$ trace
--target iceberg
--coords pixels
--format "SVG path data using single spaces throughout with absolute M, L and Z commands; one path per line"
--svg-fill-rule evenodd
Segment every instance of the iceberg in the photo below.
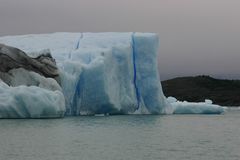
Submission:
M 158 34 L 152 33 L 110 33 L 61 33 L 26 35 L 0 37 L 0 43 L 18 48 L 28 56 L 34 59 L 44 52 L 49 52 L 56 64 L 58 70 L 54 76 L 44 77 L 44 74 L 30 71 L 26 68 L 15 68 L 10 70 L 8 74 L 13 75 L 8 82 L 11 82 L 9 87 L 2 87 L 10 93 L 17 88 L 22 91 L 18 96 L 17 100 L 23 99 L 25 90 L 27 95 L 33 90 L 39 90 L 39 105 L 44 106 L 48 106 L 43 102 L 50 102 L 49 106 L 58 115 L 64 111 L 66 115 L 74 115 L 117 114 L 166 114 L 171 112 L 170 110 L 176 105 L 167 101 L 163 93 L 159 77 L 157 60 L 159 44 Z M 174 113 L 180 113 L 189 112 L 186 108 L 177 107 Z M 50 100 L 45 101 L 46 97 L 42 97 L 44 91 Z M 0 108 L 6 108 L 2 102 Z M 17 105 L 17 101 L 10 106 Z M 37 115 L 42 115 L 42 110 Z M 34 94 L 31 98 L 35 99 Z
M 167 103 L 162 92 L 157 66 L 158 44 L 159 46 L 158 36 L 153 33 L 56 33 L 52 34 L 27 35 L 1 37 L 0 42 L 20 49 L 25 52 L 28 56 L 33 56 L 37 52 L 48 49 L 55 60 L 59 70 L 60 82 L 66 103 L 66 115 L 73 115 L 112 114 L 132 114 L 136 113 L 145 114 L 163 114 Z

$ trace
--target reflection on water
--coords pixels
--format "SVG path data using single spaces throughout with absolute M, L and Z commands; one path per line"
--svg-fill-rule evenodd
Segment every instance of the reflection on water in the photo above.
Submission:
M 78 117 L 69 117 L 62 119 L 14 120 L 0 120 L 0 159 L 7 160 L 7 159 L 20 160 L 40 160 L 44 159 L 55 160 L 55 159 L 62 160 L 77 160 L 81 159 L 88 160 L 116 160 L 127 159 L 134 160 L 157 159 L 169 159 L 173 160 L 182 159 L 192 159 L 231 160 L 240 159 L 239 147 L 240 145 L 240 114 L 235 113 L 238 111 L 231 111 L 223 115 L 195 115 L 147 116 L 128 116 Z

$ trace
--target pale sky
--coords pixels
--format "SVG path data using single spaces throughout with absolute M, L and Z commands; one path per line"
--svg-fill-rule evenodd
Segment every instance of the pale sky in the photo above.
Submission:
M 8 35 L 38 33 L 45 33 L 65 31 L 74 32 L 107 32 L 111 31 L 122 32 L 128 31 L 155 32 L 159 34 L 160 40 L 159 65 L 160 73 L 162 79 L 172 78 L 178 76 L 206 74 L 214 75 L 218 77 L 235 78 L 240 78 L 240 4 L 240 0 L 0 0 L 0 36 Z

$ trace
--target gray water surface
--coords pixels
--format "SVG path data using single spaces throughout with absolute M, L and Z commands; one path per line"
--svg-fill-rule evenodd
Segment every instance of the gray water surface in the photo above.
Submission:
M 94 117 L 67 117 L 63 119 L 13 120 L 0 120 L 0 160 L 144 160 L 159 159 L 178 160 L 182 159 L 187 160 L 240 160 L 240 111 L 231 111 L 221 115 L 191 115 L 145 116 L 116 116 Z

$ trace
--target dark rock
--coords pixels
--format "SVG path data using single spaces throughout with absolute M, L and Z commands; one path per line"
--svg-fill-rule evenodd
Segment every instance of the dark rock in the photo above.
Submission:
M 30 57 L 24 52 L 19 49 L 2 44 L 0 44 L 0 72 L 5 73 L 9 72 L 11 70 L 15 69 L 22 68 L 26 70 L 35 72 L 47 78 L 52 78 L 54 79 L 60 84 L 59 72 L 55 61 L 52 57 L 50 53 L 42 54 L 35 58 Z M 0 77 L 3 81 L 4 81 L 3 77 Z M 2 75 L 4 74 L 0 74 L 0 76 Z

